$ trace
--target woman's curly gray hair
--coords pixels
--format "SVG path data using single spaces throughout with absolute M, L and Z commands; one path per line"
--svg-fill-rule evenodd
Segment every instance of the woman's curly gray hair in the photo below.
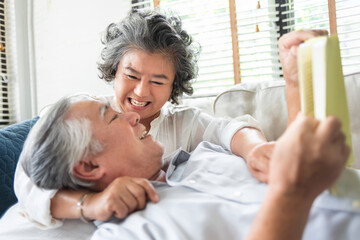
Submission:
M 104 47 L 101 53 L 101 61 L 97 63 L 100 71 L 100 77 L 108 82 L 112 82 L 115 77 L 118 65 L 124 55 L 131 49 L 139 49 L 151 53 L 160 53 L 170 58 L 174 64 L 176 70 L 175 77 L 171 94 L 168 100 L 178 105 L 178 97 L 185 93 L 189 95 L 193 94 L 193 89 L 191 85 L 191 80 L 197 76 L 198 69 L 197 64 L 197 59 L 200 49 L 199 45 L 194 46 L 192 38 L 186 31 L 182 29 L 182 23 L 179 17 L 170 13 L 164 14 L 156 10 L 137 10 L 128 14 L 128 16 L 119 23 L 113 23 L 108 26 L 102 40 Z

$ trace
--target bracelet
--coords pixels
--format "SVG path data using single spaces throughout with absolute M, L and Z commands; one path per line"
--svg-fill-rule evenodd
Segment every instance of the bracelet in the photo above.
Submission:
M 90 223 L 94 221 L 94 220 L 86 218 L 83 214 L 83 204 L 88 196 L 90 195 L 90 192 L 88 192 L 84 194 L 81 198 L 77 204 L 77 206 L 80 218 L 84 223 Z

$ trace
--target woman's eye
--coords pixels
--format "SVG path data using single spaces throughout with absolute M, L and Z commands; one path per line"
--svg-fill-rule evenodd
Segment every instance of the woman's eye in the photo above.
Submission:
M 163 85 L 165 83 L 154 81 L 151 82 L 157 85 Z
M 133 79 L 137 79 L 137 77 L 132 75 L 128 75 L 129 78 Z

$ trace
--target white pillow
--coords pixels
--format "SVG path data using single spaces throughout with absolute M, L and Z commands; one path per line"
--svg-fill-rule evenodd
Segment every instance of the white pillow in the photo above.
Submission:
M 269 141 L 276 140 L 284 131 L 287 125 L 287 109 L 285 91 L 285 81 L 266 81 L 262 82 L 254 82 L 238 84 L 226 91 L 218 95 L 215 100 L 213 106 L 214 116 L 224 116 L 235 117 L 247 114 L 252 116 L 259 121 L 260 125 L 265 136 Z
M 347 75 L 345 78 L 345 82 L 347 93 L 348 105 L 349 109 L 350 121 L 352 136 L 352 143 L 353 147 L 352 148 L 354 156 L 354 161 L 352 167 L 360 169 L 360 73 L 354 73 L 356 74 Z

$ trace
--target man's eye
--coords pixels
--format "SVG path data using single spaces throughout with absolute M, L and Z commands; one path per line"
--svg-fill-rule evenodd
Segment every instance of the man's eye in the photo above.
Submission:
M 116 119 L 118 118 L 118 114 L 115 114 L 112 118 L 109 123 L 110 123 Z

